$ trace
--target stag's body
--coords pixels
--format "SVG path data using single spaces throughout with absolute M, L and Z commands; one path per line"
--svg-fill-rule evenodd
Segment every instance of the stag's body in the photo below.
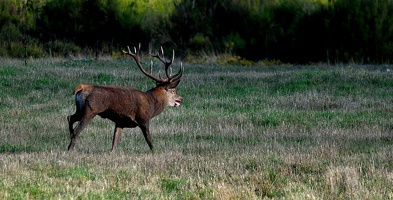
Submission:
M 149 120 L 158 115 L 168 106 L 179 106 L 183 98 L 176 93 L 175 88 L 179 82 L 182 74 L 182 70 L 176 75 L 170 76 L 166 79 L 158 79 L 145 72 L 140 66 L 138 53 L 133 54 L 129 51 L 124 53 L 130 54 L 136 61 L 142 72 L 151 78 L 155 78 L 157 86 L 146 92 L 141 91 L 131 87 L 114 87 L 83 84 L 78 85 L 74 90 L 76 109 L 76 113 L 67 117 L 69 124 L 69 129 L 71 136 L 71 141 L 67 149 L 71 151 L 74 147 L 76 139 L 85 126 L 97 115 L 115 122 L 115 128 L 111 150 L 113 151 L 117 145 L 122 128 L 133 128 L 138 126 L 141 130 L 151 150 L 153 149 L 149 128 Z M 73 124 L 78 121 L 80 121 L 74 130 Z

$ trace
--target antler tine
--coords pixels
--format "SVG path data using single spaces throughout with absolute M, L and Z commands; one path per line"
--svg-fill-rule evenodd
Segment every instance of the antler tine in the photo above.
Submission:
M 125 54 L 127 54 L 133 57 L 134 59 L 138 59 L 139 61 L 138 54 L 138 53 L 135 47 L 134 48 L 134 53 L 132 52 L 129 46 L 127 46 L 128 52 L 124 50 L 121 51 Z
M 175 52 L 173 49 L 172 58 L 170 62 L 173 63 L 175 56 Z M 170 72 L 169 74 L 171 77 L 172 72 L 172 68 L 170 68 Z
M 175 57 L 174 52 L 174 51 L 173 49 L 172 60 L 171 58 L 169 62 L 165 62 L 165 72 L 168 79 L 171 79 L 171 73 L 168 72 L 168 68 L 169 69 L 171 64 L 172 64 L 174 60 L 174 55 Z M 162 50 L 162 47 L 161 48 Z M 163 53 L 163 50 L 162 51 Z
M 127 54 L 131 53 L 129 46 L 127 46 L 128 52 L 124 50 L 121 51 L 125 54 Z
M 176 81 L 181 78 L 182 74 L 183 74 L 184 68 L 182 65 L 182 61 L 180 64 L 180 69 L 178 73 L 174 75 L 169 78 L 169 81 L 172 82 Z
M 138 46 L 138 50 L 136 50 L 135 46 L 134 48 L 136 53 L 138 56 L 141 48 L 141 43 L 139 43 Z
M 175 51 L 173 50 L 172 58 L 171 62 L 173 62 L 175 57 Z
M 161 53 L 161 54 L 164 58 L 165 56 L 164 55 L 164 51 L 162 46 L 160 47 Z

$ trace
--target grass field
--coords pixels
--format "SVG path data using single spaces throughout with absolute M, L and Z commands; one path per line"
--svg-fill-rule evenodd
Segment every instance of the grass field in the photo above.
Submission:
M 155 152 L 150 151 L 139 129 L 125 129 L 115 153 L 109 153 L 114 126 L 112 122 L 97 117 L 82 131 L 74 152 L 66 152 L 69 141 L 66 116 L 74 112 L 73 88 L 79 83 L 86 83 L 134 87 L 143 90 L 149 90 L 154 84 L 150 79 L 144 76 L 130 60 L 31 60 L 26 67 L 22 61 L 2 59 L 0 68 L 0 199 L 270 199 L 393 199 L 393 74 L 391 65 L 381 66 L 328 66 L 324 65 L 306 66 L 256 66 L 252 67 L 199 65 L 185 65 L 185 73 L 177 90 L 184 98 L 181 108 L 168 108 L 160 115 L 151 121 L 151 130 Z

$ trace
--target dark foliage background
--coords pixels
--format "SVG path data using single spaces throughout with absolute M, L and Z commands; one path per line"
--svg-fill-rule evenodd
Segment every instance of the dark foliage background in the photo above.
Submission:
M 143 49 L 148 50 L 161 45 L 175 49 L 183 57 L 190 55 L 213 55 L 224 54 L 237 55 L 250 60 L 277 60 L 294 63 L 325 62 L 392 63 L 393 59 L 393 0 L 233 0 L 167 0 L 163 1 L 113 0 L 5 0 L 0 2 L 0 57 L 66 57 L 75 55 L 94 56 L 109 55 L 113 57 L 120 56 L 120 49 L 128 45 L 144 44 Z

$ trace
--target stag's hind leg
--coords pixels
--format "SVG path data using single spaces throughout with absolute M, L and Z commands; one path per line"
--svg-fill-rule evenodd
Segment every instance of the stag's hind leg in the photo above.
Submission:
M 72 133 L 71 131 L 72 127 L 72 123 L 73 125 L 74 121 L 72 121 L 72 115 L 69 120 L 69 121 L 71 137 L 71 141 L 68 147 L 68 151 L 73 150 L 73 149 L 75 145 L 76 138 L 77 138 L 79 134 L 86 126 L 95 116 L 96 115 L 91 114 L 89 115 L 85 115 L 80 119 L 78 124 L 75 129 L 72 130 Z
M 75 114 L 67 116 L 67 118 L 69 126 L 69 131 L 71 136 L 71 138 L 74 133 L 74 126 L 73 128 L 74 123 L 80 121 L 81 119 L 81 118 L 80 114 L 76 112 Z
M 71 137 L 73 136 L 74 132 L 74 126 L 73 126 L 75 122 L 80 121 L 82 118 L 83 113 L 82 110 L 84 108 L 83 95 L 81 91 L 80 91 L 75 94 L 75 102 L 76 110 L 74 114 L 72 115 L 67 116 L 67 118 L 69 125 L 69 130 Z

